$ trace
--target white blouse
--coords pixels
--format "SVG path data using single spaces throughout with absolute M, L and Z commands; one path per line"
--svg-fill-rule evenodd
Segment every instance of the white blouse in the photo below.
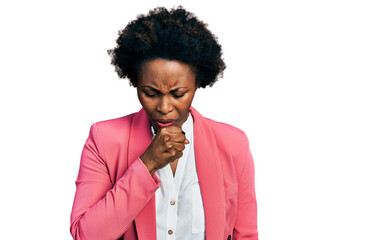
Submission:
M 183 125 L 182 129 L 190 143 L 186 145 L 183 151 L 183 155 L 178 162 L 174 177 L 169 164 L 155 172 L 161 183 L 155 194 L 156 198 L 156 214 L 157 240 L 205 240 L 205 220 L 203 204 L 196 168 L 194 147 L 193 124 L 193 119 L 190 113 L 189 116 Z M 154 130 L 152 130 L 154 137 Z

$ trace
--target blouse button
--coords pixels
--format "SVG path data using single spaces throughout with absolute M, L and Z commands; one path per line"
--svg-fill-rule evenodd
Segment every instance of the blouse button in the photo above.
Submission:
M 175 201 L 171 200 L 170 203 L 170 205 L 175 205 Z
M 168 234 L 171 235 L 173 234 L 173 231 L 172 230 L 168 230 Z

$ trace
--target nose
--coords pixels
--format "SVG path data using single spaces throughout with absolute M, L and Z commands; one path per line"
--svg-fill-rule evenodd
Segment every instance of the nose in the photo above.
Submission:
M 157 111 L 162 114 L 165 115 L 172 111 L 173 108 L 168 99 L 168 96 L 162 96 L 159 103 L 157 107 Z

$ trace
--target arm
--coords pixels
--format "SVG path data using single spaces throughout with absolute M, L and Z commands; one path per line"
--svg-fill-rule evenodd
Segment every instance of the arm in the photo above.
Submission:
M 233 239 L 238 240 L 258 240 L 257 223 L 257 207 L 255 193 L 254 168 L 254 164 L 252 156 L 249 147 L 248 139 L 246 137 L 246 145 L 242 147 L 240 153 L 239 158 L 243 159 L 244 165 L 243 169 L 238 181 L 238 199 L 237 218 L 235 224 L 233 235 Z
M 79 174 L 76 183 L 76 193 L 72 210 L 70 231 L 75 240 L 97 240 L 118 239 L 130 226 L 137 215 L 143 208 L 153 195 L 158 188 L 160 183 L 158 179 L 155 175 L 151 176 L 147 168 L 140 159 L 136 159 L 129 167 L 122 177 L 114 185 L 111 182 L 100 141 L 96 124 L 92 124 L 89 136 L 84 146 L 81 158 Z

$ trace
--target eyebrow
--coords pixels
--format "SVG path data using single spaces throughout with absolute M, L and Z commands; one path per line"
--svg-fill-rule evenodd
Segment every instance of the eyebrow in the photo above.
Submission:
M 151 90 L 157 92 L 161 92 L 155 88 L 152 87 L 147 85 L 144 85 L 140 87 L 145 87 L 151 89 Z M 179 87 L 177 88 L 176 88 L 170 91 L 171 92 L 175 92 L 179 90 L 180 89 L 189 88 L 187 87 Z

